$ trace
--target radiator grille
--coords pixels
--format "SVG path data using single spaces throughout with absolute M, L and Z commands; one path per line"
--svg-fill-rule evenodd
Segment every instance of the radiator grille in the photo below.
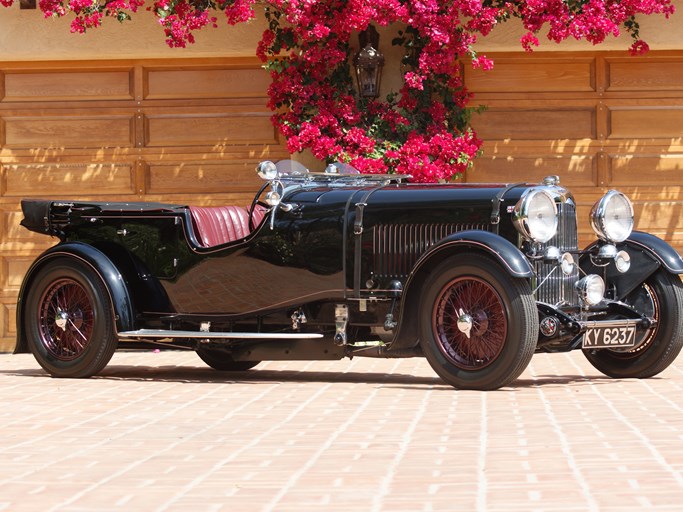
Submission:
M 537 263 L 536 269 L 539 287 L 536 293 L 536 300 L 555 305 L 562 303 L 576 304 L 577 297 L 574 285 L 579 279 L 578 261 L 575 257 L 575 268 L 573 273 L 568 276 L 562 273 L 558 265 L 552 264 Z M 548 243 L 543 245 L 543 249 L 547 246 L 557 246 L 561 252 L 575 252 L 578 248 L 578 237 L 575 205 L 569 201 L 558 205 L 559 222 L 557 234 Z
M 430 247 L 447 236 L 455 232 L 467 230 L 488 230 L 488 226 L 483 224 L 472 224 L 441 223 L 437 224 L 417 224 L 379 225 L 374 227 L 373 242 L 374 265 L 373 269 L 376 277 L 381 278 L 398 279 L 407 277 L 419 257 Z

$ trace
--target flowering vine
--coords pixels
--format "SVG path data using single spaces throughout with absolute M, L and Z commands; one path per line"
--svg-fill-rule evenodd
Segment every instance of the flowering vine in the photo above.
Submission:
M 662 14 L 668 18 L 675 10 L 669 0 L 156 0 L 147 8 L 154 12 L 163 28 L 168 46 L 183 47 L 194 42 L 194 32 L 207 26 L 216 26 L 220 10 L 230 25 L 247 21 L 255 17 L 255 6 L 263 10 L 269 25 L 255 51 L 271 74 L 269 107 L 274 111 L 273 122 L 285 136 L 291 153 L 309 149 L 318 159 L 344 161 L 368 173 L 394 172 L 412 174 L 414 182 L 448 180 L 463 172 L 479 152 L 481 143 L 469 126 L 469 94 L 463 86 L 460 66 L 465 62 L 489 70 L 493 63 L 471 49 L 478 35 L 487 35 L 496 25 L 511 18 L 519 18 L 527 31 L 520 41 L 525 51 L 539 45 L 538 34 L 547 28 L 547 38 L 558 43 L 569 38 L 584 39 L 596 45 L 624 30 L 633 36 L 632 54 L 646 53 L 648 45 L 640 39 L 636 15 Z M 361 98 L 356 95 L 349 62 L 352 57 L 351 37 L 372 25 L 401 27 L 392 43 L 405 48 L 403 87 L 380 100 Z M 82 32 L 100 25 L 105 16 L 125 21 L 143 5 L 144 0 L 40 0 L 39 5 L 46 17 L 73 14 L 72 32 Z M 1 5 L 10 6 L 14 0 L 0 0 Z

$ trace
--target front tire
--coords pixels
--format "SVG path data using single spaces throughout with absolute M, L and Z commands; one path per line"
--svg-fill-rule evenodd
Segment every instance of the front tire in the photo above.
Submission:
M 100 277 L 89 267 L 77 261 L 66 258 L 60 258 L 48 262 L 36 275 L 26 296 L 23 319 L 29 348 L 40 365 L 54 377 L 85 378 L 95 375 L 105 367 L 110 360 L 117 346 L 117 340 L 110 296 Z
M 528 365 L 535 351 L 538 333 L 538 314 L 529 284 L 526 280 L 514 278 L 490 258 L 459 255 L 447 260 L 437 267 L 425 284 L 420 310 L 421 345 L 428 362 L 442 379 L 456 388 L 466 389 L 491 390 L 507 385 L 518 377 Z
M 641 313 L 656 320 L 655 326 L 643 333 L 636 341 L 636 346 L 629 350 L 620 350 L 604 349 L 583 351 L 586 358 L 594 367 L 604 374 L 616 378 L 649 378 L 663 371 L 674 361 L 683 346 L 683 285 L 679 277 L 672 274 L 661 268 L 623 300 Z

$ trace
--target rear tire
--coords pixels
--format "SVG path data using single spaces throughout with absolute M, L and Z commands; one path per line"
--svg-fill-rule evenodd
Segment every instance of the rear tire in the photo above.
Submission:
M 629 350 L 620 350 L 604 349 L 583 351 L 588 361 L 597 369 L 606 375 L 616 378 L 649 378 L 663 371 L 674 361 L 683 346 L 683 285 L 679 276 L 673 275 L 661 268 L 650 277 L 623 300 L 641 313 L 654 318 L 657 322 L 653 328 L 646 331 L 637 339 L 635 347 Z
M 538 314 L 529 283 L 522 279 L 513 278 L 495 262 L 487 257 L 457 255 L 446 260 L 435 269 L 425 284 L 420 310 L 421 340 L 422 349 L 431 366 L 442 379 L 456 388 L 484 390 L 496 389 L 511 383 L 524 371 L 535 351 L 538 333 Z M 466 331 L 470 325 L 469 338 Z
M 105 284 L 92 268 L 78 261 L 65 258 L 60 258 L 48 262 L 35 276 L 26 295 L 23 317 L 25 331 L 29 348 L 40 365 L 54 377 L 77 378 L 86 378 L 96 374 L 104 368 L 110 360 L 118 344 L 111 300 Z

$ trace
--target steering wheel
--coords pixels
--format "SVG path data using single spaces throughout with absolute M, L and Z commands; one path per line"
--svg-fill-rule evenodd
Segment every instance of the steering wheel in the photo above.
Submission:
M 267 209 L 271 207 L 265 202 L 259 200 L 259 198 L 263 193 L 270 185 L 270 181 L 265 181 L 262 185 L 256 194 L 249 208 L 248 213 L 249 221 L 248 223 L 250 232 L 254 230 L 256 226 L 254 225 L 253 216 L 254 210 L 257 205 L 261 206 Z

